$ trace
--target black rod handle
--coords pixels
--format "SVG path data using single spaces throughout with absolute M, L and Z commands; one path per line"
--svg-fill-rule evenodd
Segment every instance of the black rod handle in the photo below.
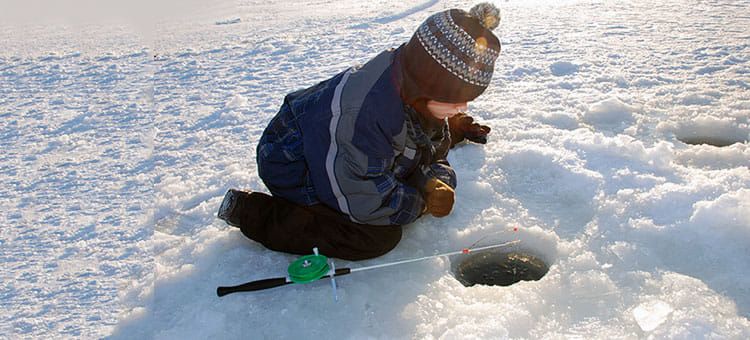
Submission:
M 339 268 L 335 270 L 334 276 L 340 276 L 345 275 L 351 273 L 351 269 L 349 268 Z
M 286 277 L 281 277 L 277 278 L 271 278 L 248 282 L 237 286 L 219 287 L 217 289 L 217 295 L 220 297 L 231 293 L 249 291 L 254 291 L 272 288 L 285 285 L 293 282 L 287 282 Z
M 281 286 L 292 283 L 284 277 L 277 278 L 272 278 L 253 281 L 245 283 L 240 285 L 219 287 L 217 289 L 217 294 L 220 298 L 225 295 L 237 292 L 254 291 L 267 289 Z M 333 276 L 339 276 L 351 273 L 351 268 L 337 268 Z

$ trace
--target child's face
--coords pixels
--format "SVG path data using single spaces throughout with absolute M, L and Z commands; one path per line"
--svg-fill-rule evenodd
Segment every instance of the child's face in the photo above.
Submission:
M 458 103 L 447 103 L 429 100 L 426 105 L 428 110 L 434 118 L 441 120 L 452 117 L 460 112 L 464 112 L 467 110 L 468 102 Z

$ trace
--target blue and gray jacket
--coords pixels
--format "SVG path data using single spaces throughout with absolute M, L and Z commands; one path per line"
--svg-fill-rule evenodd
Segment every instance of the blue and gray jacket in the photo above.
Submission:
M 446 121 L 433 129 L 429 128 L 430 123 L 412 108 L 404 104 L 399 94 L 400 68 L 397 56 L 398 50 L 390 50 L 380 54 L 363 66 L 351 68 L 312 87 L 288 94 L 280 110 L 265 129 L 257 148 L 258 173 L 272 194 L 302 205 L 324 204 L 346 214 L 356 223 L 375 225 L 403 225 L 415 221 L 424 210 L 423 188 L 428 179 L 435 177 L 455 188 L 456 175 L 446 160 L 450 139 Z

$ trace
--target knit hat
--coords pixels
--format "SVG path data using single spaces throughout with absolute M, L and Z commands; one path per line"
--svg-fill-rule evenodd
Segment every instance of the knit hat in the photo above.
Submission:
M 419 99 L 432 100 L 449 103 L 458 103 L 471 101 L 484 92 L 491 80 L 495 63 L 500 51 L 500 42 L 491 30 L 498 26 L 500 18 L 500 10 L 490 3 L 482 3 L 475 6 L 468 12 L 458 9 L 448 10 L 432 15 L 421 24 L 408 43 L 404 45 L 399 57 L 402 70 L 401 94 L 407 104 L 412 104 Z

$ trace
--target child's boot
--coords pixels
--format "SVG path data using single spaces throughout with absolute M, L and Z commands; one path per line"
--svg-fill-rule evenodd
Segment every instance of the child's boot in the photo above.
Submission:
M 233 189 L 229 189 L 225 195 L 223 200 L 219 208 L 217 215 L 218 218 L 224 220 L 228 224 L 236 227 L 240 227 L 240 221 L 238 211 L 238 202 L 242 197 L 240 196 L 249 196 L 248 192 L 241 191 Z

